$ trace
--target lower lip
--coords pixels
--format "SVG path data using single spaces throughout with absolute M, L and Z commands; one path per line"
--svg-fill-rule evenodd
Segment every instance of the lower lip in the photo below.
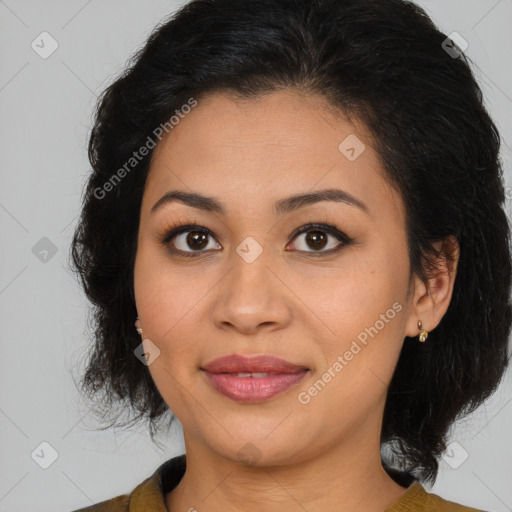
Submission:
M 308 371 L 270 375 L 266 377 L 238 377 L 234 374 L 220 373 L 222 374 L 215 374 L 205 371 L 204 372 L 213 388 L 225 396 L 237 402 L 250 403 L 256 403 L 265 401 L 294 387 L 304 378 Z

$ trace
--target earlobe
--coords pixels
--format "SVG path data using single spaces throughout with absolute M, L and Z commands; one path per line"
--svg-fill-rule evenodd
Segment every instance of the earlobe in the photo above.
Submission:
M 141 323 L 138 317 L 137 318 L 135 322 L 135 327 L 137 331 L 141 336 L 143 331 L 141 327 Z
M 425 284 L 418 275 L 414 275 L 413 289 L 414 291 L 412 295 L 410 311 L 406 328 L 405 335 L 412 338 L 418 335 L 420 331 L 419 322 L 422 321 L 422 328 L 431 330 L 426 313 L 428 309 L 427 300 L 430 300 L 430 293 Z

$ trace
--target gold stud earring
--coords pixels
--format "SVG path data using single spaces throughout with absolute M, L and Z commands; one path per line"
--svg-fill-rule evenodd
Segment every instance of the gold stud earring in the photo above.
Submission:
M 419 335 L 419 341 L 421 342 L 425 342 L 428 336 L 428 333 L 423 327 L 421 320 L 419 320 L 418 323 L 418 329 L 421 331 Z

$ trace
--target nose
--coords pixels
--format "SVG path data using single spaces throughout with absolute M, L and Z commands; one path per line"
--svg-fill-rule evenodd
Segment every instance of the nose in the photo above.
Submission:
M 237 255 L 234 259 L 234 263 L 231 269 L 219 284 L 212 313 L 213 324 L 220 329 L 232 329 L 244 334 L 255 334 L 263 329 L 270 330 L 277 330 L 286 327 L 291 321 L 293 309 L 291 305 L 293 294 L 285 282 L 285 277 L 280 275 L 274 264 L 271 269 L 269 258 L 263 252 L 256 260 L 250 263 Z

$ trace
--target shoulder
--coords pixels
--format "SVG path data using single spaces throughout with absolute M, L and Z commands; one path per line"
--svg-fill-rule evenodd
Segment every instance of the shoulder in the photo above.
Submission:
M 164 502 L 164 498 L 160 486 L 161 466 L 153 474 L 138 485 L 128 494 L 123 494 L 87 507 L 72 511 L 75 512 L 160 512 L 165 511 Z
M 128 512 L 130 504 L 130 495 L 121 495 L 114 498 L 109 499 L 91 506 L 90 506 L 73 511 L 74 512 Z
M 128 512 L 132 511 L 141 512 L 162 512 L 163 497 L 158 485 L 157 477 L 158 473 L 146 479 L 140 484 L 129 494 L 120 495 L 84 508 L 72 512 Z
M 186 458 L 184 454 L 171 458 L 159 466 L 154 473 L 137 486 L 128 494 L 123 494 L 87 507 L 72 511 L 74 512 L 167 512 L 165 504 L 165 494 L 173 489 L 179 482 L 185 473 L 186 467 Z
M 430 511 L 449 512 L 486 512 L 481 510 L 473 508 L 468 507 L 454 502 L 446 500 L 437 495 L 428 493 L 427 494 L 428 497 L 426 510 Z
M 385 512 L 486 512 L 481 510 L 462 505 L 451 501 L 446 500 L 435 494 L 427 492 L 423 486 L 416 480 L 395 504 Z

